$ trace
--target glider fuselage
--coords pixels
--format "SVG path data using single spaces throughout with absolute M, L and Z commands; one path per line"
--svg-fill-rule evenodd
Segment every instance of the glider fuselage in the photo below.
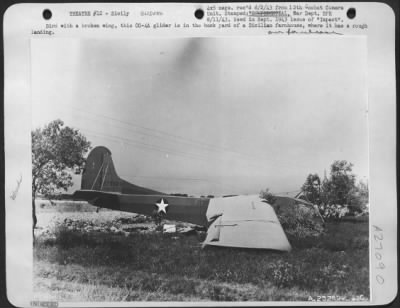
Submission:
M 159 214 L 168 219 L 173 220 L 186 222 L 207 227 L 208 223 L 206 215 L 210 200 L 207 198 L 183 197 L 167 195 L 146 195 L 126 194 L 115 192 L 105 192 L 93 190 L 79 190 L 74 193 L 74 198 L 88 201 L 92 204 L 99 207 L 151 216 Z

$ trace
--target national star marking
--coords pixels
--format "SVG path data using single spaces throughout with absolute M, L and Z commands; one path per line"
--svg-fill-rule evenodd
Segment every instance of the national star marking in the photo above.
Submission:
M 168 207 L 168 203 L 164 203 L 164 199 L 162 198 L 160 203 L 156 203 L 156 204 L 158 208 L 158 212 L 157 210 L 158 213 L 163 212 L 166 214 L 166 207 Z

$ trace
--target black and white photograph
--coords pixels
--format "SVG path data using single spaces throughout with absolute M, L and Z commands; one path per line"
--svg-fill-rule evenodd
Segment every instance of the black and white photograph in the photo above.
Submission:
M 185 4 L 96 4 L 22 5 L 12 7 L 5 15 L 5 158 L 7 298 L 16 306 L 49 307 L 103 306 L 245 306 L 338 304 L 369 305 L 388 303 L 397 287 L 395 153 L 395 102 L 394 45 L 388 8 L 377 4 L 227 4 Z
M 113 40 L 36 40 L 32 42 L 32 171 L 34 237 L 34 294 L 40 299 L 63 301 L 297 301 L 327 294 L 338 299 L 358 298 L 365 301 L 369 300 L 369 236 L 367 100 L 366 81 L 366 52 L 364 39 L 284 38 L 235 37 L 231 38 L 188 38 Z

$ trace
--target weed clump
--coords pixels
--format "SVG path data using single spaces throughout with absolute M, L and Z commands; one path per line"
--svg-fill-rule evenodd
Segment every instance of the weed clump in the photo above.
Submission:
M 150 276 L 149 277 L 145 277 L 141 282 L 141 286 L 140 284 L 141 289 L 146 291 L 155 292 L 159 290 L 162 284 L 162 280 L 156 277 Z
M 66 226 L 64 225 L 59 225 L 55 227 L 54 234 L 54 238 L 50 241 L 54 244 L 64 249 L 69 248 L 76 246 L 85 244 L 88 242 L 88 238 L 87 234 L 85 234 L 71 230 Z
M 302 289 L 307 289 L 311 287 L 316 287 L 321 291 L 328 291 L 330 283 L 338 278 L 343 280 L 346 276 L 345 268 L 337 268 L 331 264 L 315 269 L 308 271 L 300 265 L 291 264 L 287 262 L 279 262 L 279 263 L 271 266 L 271 278 L 274 284 L 278 287 L 290 288 L 296 286 L 301 286 Z
M 188 295 L 195 294 L 196 292 L 196 288 L 199 284 L 199 283 L 193 280 L 178 278 L 175 277 L 168 280 L 163 284 L 162 289 L 164 292 L 168 292 L 174 294 L 181 294 Z
M 234 301 L 235 297 L 232 291 L 225 287 L 217 285 L 209 285 L 207 289 L 207 294 L 211 300 L 216 301 Z

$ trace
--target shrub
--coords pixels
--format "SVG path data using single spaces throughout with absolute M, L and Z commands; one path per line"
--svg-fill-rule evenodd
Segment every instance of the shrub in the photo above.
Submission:
M 260 198 L 265 200 L 266 201 L 270 204 L 274 204 L 276 202 L 276 198 L 274 194 L 271 193 L 267 187 L 265 190 L 260 192 Z
M 303 238 L 311 236 L 318 236 L 322 234 L 324 230 L 323 223 L 322 219 L 320 218 L 315 210 L 297 202 L 293 207 L 278 207 L 273 205 L 274 209 L 283 228 L 286 233 L 291 236 L 295 238 Z
M 321 214 L 325 220 L 338 220 L 343 217 L 347 215 L 350 211 L 348 206 L 347 205 L 343 205 L 343 206 L 338 204 L 326 205 L 323 204 L 319 206 L 319 209 Z
M 151 218 L 143 215 L 137 215 L 135 216 L 123 217 L 119 217 L 112 220 L 111 223 L 116 224 L 132 224 L 150 222 L 151 220 Z

